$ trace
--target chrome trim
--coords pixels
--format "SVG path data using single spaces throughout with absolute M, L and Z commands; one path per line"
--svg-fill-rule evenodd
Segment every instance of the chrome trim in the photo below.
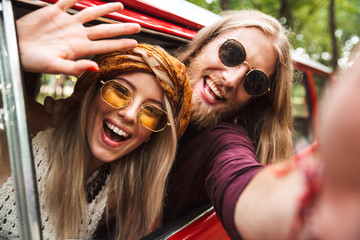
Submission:
M 2 95 L 5 114 L 5 124 L 7 135 L 9 149 L 10 163 L 14 179 L 16 198 L 16 205 L 20 235 L 20 239 L 42 239 L 40 227 L 41 225 L 38 206 L 37 189 L 32 158 L 30 142 L 27 125 L 22 83 L 21 76 L 21 72 L 14 17 L 12 4 L 10 0 L 2 0 L 2 6 L 1 19 L 0 30 L 2 33 L 0 37 L 2 51 L 1 58 L 1 68 L 0 84 Z
M 212 205 L 211 207 L 206 210 L 200 214 L 195 218 L 192 219 L 192 220 L 185 224 L 177 230 L 168 235 L 167 235 L 165 239 L 168 239 L 177 233 L 181 231 L 191 224 L 196 221 L 200 218 L 214 209 Z
M 184 44 L 186 44 L 190 42 L 190 39 L 188 39 L 176 36 L 166 33 L 154 30 L 149 29 L 144 27 L 141 27 L 141 33 L 144 33 L 153 35 L 159 37 L 168 39 L 173 41 L 180 42 Z M 125 23 L 105 17 L 100 17 L 95 20 L 102 22 L 103 23 L 118 24 Z M 80 11 L 76 10 L 70 8 L 66 11 L 71 14 L 75 14 L 79 12 Z M 130 36 L 131 38 L 131 35 L 126 35 L 128 36 L 118 36 L 121 38 L 128 37 Z

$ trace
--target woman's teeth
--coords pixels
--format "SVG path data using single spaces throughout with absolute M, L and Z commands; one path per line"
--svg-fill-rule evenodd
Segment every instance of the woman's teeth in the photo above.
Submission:
M 126 138 L 127 136 L 128 138 L 128 134 L 122 130 L 110 123 L 111 122 L 105 121 L 105 123 L 109 129 L 110 129 L 115 133 Z

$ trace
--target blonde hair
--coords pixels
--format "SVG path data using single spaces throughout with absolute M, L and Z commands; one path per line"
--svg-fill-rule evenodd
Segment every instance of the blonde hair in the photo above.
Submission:
M 233 119 L 234 122 L 245 127 L 256 148 L 256 153 L 260 163 L 265 164 L 275 162 L 292 156 L 293 147 L 292 140 L 293 123 L 291 109 L 291 94 L 293 70 L 293 65 L 290 53 L 291 47 L 288 37 L 289 32 L 274 18 L 256 10 L 243 10 L 241 11 L 227 11 L 222 14 L 222 18 L 213 25 L 201 29 L 192 41 L 186 48 L 179 52 L 178 59 L 183 61 L 187 67 L 195 57 L 201 52 L 202 48 L 224 32 L 240 28 L 255 27 L 263 31 L 267 36 L 271 37 L 277 56 L 276 72 L 271 77 L 271 92 L 260 97 L 252 98 L 248 104 L 241 109 Z
M 142 144 L 134 151 L 111 163 L 111 173 L 109 183 L 109 198 L 116 199 L 117 239 L 138 239 L 147 233 L 151 224 L 161 213 L 164 192 L 167 176 L 172 165 L 176 150 L 176 131 L 173 117 L 169 102 L 164 94 L 165 109 L 170 119 L 171 127 L 167 127 L 164 131 L 151 135 L 150 141 Z M 98 92 L 99 84 L 96 80 L 86 92 L 78 111 L 69 115 L 61 125 L 53 131 L 50 148 L 50 166 L 44 191 L 47 200 L 46 205 L 51 220 L 55 222 L 56 235 L 61 239 L 78 237 L 78 233 L 82 221 L 86 219 L 86 207 L 87 203 L 84 190 L 85 182 L 88 176 L 89 162 L 91 152 L 86 139 L 86 121 L 89 109 L 93 100 Z

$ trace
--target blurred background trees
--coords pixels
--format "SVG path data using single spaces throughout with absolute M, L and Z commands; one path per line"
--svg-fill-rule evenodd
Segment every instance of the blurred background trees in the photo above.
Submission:
M 298 53 L 306 55 L 313 59 L 326 65 L 335 70 L 338 66 L 343 67 L 347 60 L 351 50 L 360 40 L 360 28 L 358 24 L 360 21 L 360 1 L 346 0 L 186 0 L 218 14 L 223 10 L 256 9 L 271 15 L 278 19 L 285 25 L 291 29 L 292 33 L 291 39 L 293 47 Z

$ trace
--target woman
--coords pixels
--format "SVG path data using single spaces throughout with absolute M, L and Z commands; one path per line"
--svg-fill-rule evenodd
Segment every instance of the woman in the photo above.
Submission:
M 177 60 L 158 48 L 150 45 L 140 45 L 132 50 L 125 50 L 97 56 L 93 60 L 99 65 L 99 72 L 86 72 L 79 77 L 72 96 L 74 107 L 78 110 L 70 113 L 58 128 L 39 132 L 33 140 L 33 144 L 36 167 L 44 237 L 49 239 L 82 238 L 91 238 L 101 219 L 105 221 L 112 215 L 116 215 L 116 239 L 137 239 L 146 234 L 160 215 L 166 179 L 175 155 L 177 137 L 180 137 L 187 125 L 189 118 L 191 92 L 184 66 Z M 14 196 L 10 193 L 13 188 L 11 176 L 0 191 L 2 205 L 7 209 L 14 209 Z M 8 224 L 14 224 L 12 238 L 17 238 L 17 222 L 2 214 L 2 219 L 7 219 Z M 7 236 L 10 225 L 4 225 L 0 232 L 1 236 Z

